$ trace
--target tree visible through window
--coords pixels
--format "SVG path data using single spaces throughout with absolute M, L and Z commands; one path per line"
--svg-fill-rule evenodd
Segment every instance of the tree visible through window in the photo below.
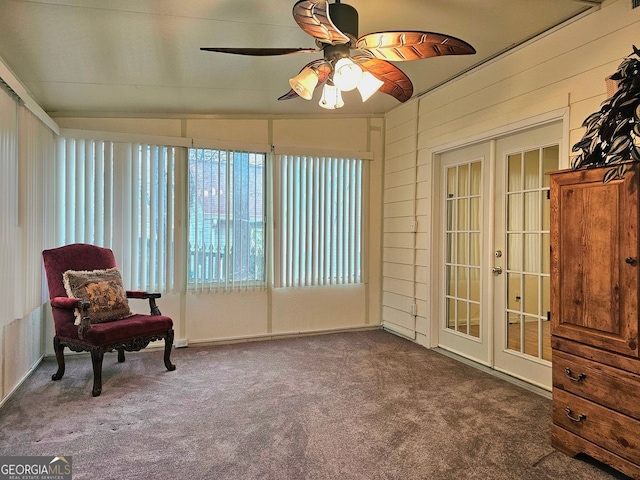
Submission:
M 189 149 L 189 236 L 188 281 L 191 286 L 231 288 L 251 284 L 265 284 L 264 254 L 265 222 L 264 214 L 265 154 L 261 153 L 208 149 Z

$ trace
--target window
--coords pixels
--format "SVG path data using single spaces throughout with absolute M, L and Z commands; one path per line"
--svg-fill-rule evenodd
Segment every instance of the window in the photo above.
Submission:
M 266 286 L 267 278 L 267 153 L 223 149 L 193 148 L 60 137 L 58 141 L 58 183 L 56 206 L 57 244 L 84 242 L 114 249 L 127 288 L 156 291 L 171 291 L 186 285 L 191 290 L 206 291 Z M 317 156 L 277 155 L 274 174 L 274 221 L 273 274 L 275 287 L 295 287 L 356 284 L 363 281 L 363 187 L 364 163 L 362 159 Z M 185 232 L 176 231 L 176 218 L 183 209 L 189 213 Z M 188 191 L 176 189 L 176 180 L 183 171 L 188 178 Z M 176 252 L 176 239 L 182 239 L 183 234 L 187 244 Z M 176 279 L 175 274 L 183 271 L 186 278 Z
M 265 153 L 189 148 L 189 234 L 188 283 L 193 288 L 229 288 L 252 285 L 265 285 L 265 163 L 266 157 Z
M 280 155 L 278 159 L 279 201 L 279 249 L 280 259 L 276 274 L 280 278 L 276 282 L 278 286 L 289 287 L 361 283 L 362 279 L 363 203 L 363 160 L 357 159 L 286 155 Z
M 59 181 L 58 196 L 58 245 L 76 242 L 85 242 L 113 249 L 118 261 L 126 288 L 153 291 L 170 291 L 174 285 L 174 224 L 175 148 L 165 146 L 67 138 L 58 138 Z

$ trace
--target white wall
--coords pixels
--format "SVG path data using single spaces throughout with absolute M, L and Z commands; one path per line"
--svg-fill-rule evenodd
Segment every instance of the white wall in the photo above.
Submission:
M 297 289 L 253 289 L 207 293 L 184 292 L 163 295 L 159 305 L 163 313 L 171 316 L 174 320 L 177 339 L 185 339 L 190 343 L 240 340 L 294 334 L 357 328 L 379 325 L 381 321 L 381 205 L 382 187 L 383 119 L 362 117 L 326 119 L 302 117 L 298 118 L 227 118 L 199 116 L 168 118 L 99 118 L 59 117 L 55 119 L 61 128 L 186 137 L 205 142 L 213 147 L 263 145 L 285 147 L 372 152 L 375 158 L 367 163 L 369 173 L 365 180 L 367 230 L 365 234 L 365 281 L 363 285 L 340 287 L 309 287 Z M 134 301 L 132 308 L 143 313 L 147 307 L 144 303 Z
M 430 278 L 432 185 L 431 180 L 434 153 L 449 146 L 460 145 L 489 137 L 496 131 L 505 132 L 536 117 L 547 115 L 569 108 L 562 164 L 568 166 L 568 150 L 583 134 L 582 123 L 586 116 L 598 110 L 606 97 L 605 78 L 616 70 L 623 58 L 632 52 L 632 44 L 640 44 L 640 8 L 632 9 L 630 0 L 605 0 L 600 9 L 549 33 L 441 87 L 386 114 L 384 205 L 383 325 L 428 346 L 437 345 L 438 318 L 432 317 L 433 302 L 430 296 Z M 412 315 L 411 306 L 416 303 L 417 315 Z M 417 221 L 417 233 L 412 233 L 412 224 Z
M 2 352 L 6 368 L 4 372 L 4 393 L 9 394 L 14 387 L 20 383 L 28 372 L 39 362 L 44 352 L 44 317 L 42 313 L 42 308 L 38 308 L 23 318 L 12 322 L 4 327 L 4 348 Z

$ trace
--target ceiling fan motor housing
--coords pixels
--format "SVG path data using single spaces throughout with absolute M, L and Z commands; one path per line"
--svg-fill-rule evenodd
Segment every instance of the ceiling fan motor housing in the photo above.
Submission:
M 324 51 L 324 58 L 333 64 L 338 60 L 345 57 L 349 57 L 351 48 L 355 47 L 355 41 L 358 37 L 358 13 L 355 8 L 347 4 L 343 4 L 336 0 L 334 4 L 329 4 L 329 15 L 334 25 L 343 33 L 350 37 L 351 41 L 347 44 L 338 44 L 334 45 L 326 44 L 320 44 Z
M 329 4 L 329 16 L 336 27 L 342 32 L 353 38 L 354 40 L 358 38 L 358 13 L 355 8 L 347 4 L 343 4 L 338 0 L 334 4 Z

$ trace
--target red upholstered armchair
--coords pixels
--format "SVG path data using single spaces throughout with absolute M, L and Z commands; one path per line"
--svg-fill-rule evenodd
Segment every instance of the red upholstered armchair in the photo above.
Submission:
M 126 291 L 126 298 L 149 299 L 151 315 L 134 314 L 128 313 L 122 318 L 94 323 L 90 315 L 93 311 L 91 301 L 71 297 L 66 293 L 69 286 L 68 276 L 70 271 L 82 273 L 115 269 L 116 264 L 113 252 L 109 249 L 86 244 L 77 243 L 58 248 L 42 251 L 55 327 L 54 348 L 58 364 L 58 371 L 52 376 L 52 380 L 60 380 L 65 372 L 64 349 L 66 347 L 73 351 L 87 351 L 91 353 L 94 375 L 93 396 L 100 395 L 102 387 L 102 365 L 104 353 L 117 350 L 119 363 L 125 361 L 124 351 L 138 351 L 144 348 L 153 340 L 165 339 L 164 362 L 167 370 L 173 371 L 176 367 L 169 361 L 174 335 L 172 318 L 161 315 L 155 301 L 161 294 L 133 291 Z M 112 305 L 107 297 L 98 298 L 103 307 Z

